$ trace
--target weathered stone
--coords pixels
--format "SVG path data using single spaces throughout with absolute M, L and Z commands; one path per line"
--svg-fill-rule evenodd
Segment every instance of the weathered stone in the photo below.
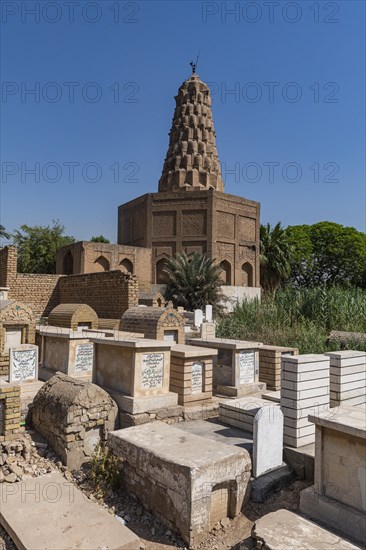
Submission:
M 203 541 L 215 524 L 228 516 L 235 517 L 240 511 L 246 495 L 250 476 L 251 463 L 248 451 L 190 434 L 161 422 L 153 423 L 109 433 L 108 446 L 116 455 L 124 458 L 123 467 L 123 481 L 127 490 L 142 500 L 145 506 L 154 511 L 169 528 L 177 529 L 188 544 L 192 545 Z
M 116 428 L 117 407 L 109 395 L 101 388 L 90 383 L 71 378 L 61 373 L 57 374 L 44 384 L 35 397 L 32 409 L 32 420 L 35 427 L 50 443 L 55 451 L 70 469 L 78 469 L 84 461 L 89 460 L 93 448 L 98 443 L 106 439 L 107 432 Z M 101 418 L 97 414 L 93 414 L 94 420 L 89 420 L 89 410 L 96 410 L 97 406 L 108 414 Z M 42 444 L 36 443 L 40 455 Z M 74 414 L 78 410 L 85 415 Z
M 5 476 L 5 482 L 12 483 L 16 481 L 17 479 L 17 475 L 15 473 L 11 473 Z

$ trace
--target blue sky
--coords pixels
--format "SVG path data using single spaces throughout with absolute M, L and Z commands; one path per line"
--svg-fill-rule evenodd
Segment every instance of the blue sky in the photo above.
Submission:
M 364 1 L 313 2 L 237 2 L 161 1 L 123 2 L 104 0 L 97 2 L 28 2 L 2 1 L 2 45 L 1 222 L 10 232 L 24 223 L 45 225 L 58 218 L 66 227 L 66 232 L 79 240 L 102 234 L 116 243 L 118 205 L 144 193 L 156 191 L 168 144 L 168 137 L 177 89 L 190 74 L 189 63 L 200 50 L 198 73 L 213 91 L 213 112 L 219 155 L 228 192 L 261 202 L 261 223 L 292 225 L 330 220 L 365 231 L 365 5 Z

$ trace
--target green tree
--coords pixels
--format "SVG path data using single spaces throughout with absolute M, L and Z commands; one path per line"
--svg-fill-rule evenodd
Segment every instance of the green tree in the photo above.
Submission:
M 321 285 L 360 286 L 365 286 L 366 260 L 366 235 L 351 227 L 345 227 L 337 223 L 324 221 L 311 225 L 291 226 L 287 228 L 286 233 L 293 249 L 293 259 L 289 281 L 298 286 L 313 287 Z
M 0 238 L 3 238 L 8 240 L 9 238 L 10 240 L 10 234 L 7 233 L 4 226 L 0 224 Z
M 291 265 L 291 248 L 284 229 L 279 221 L 272 229 L 269 223 L 266 225 L 261 225 L 260 230 L 260 279 L 261 285 L 264 291 L 271 294 L 275 294 L 276 290 L 280 287 L 281 283 L 287 278 L 290 273 Z
M 182 306 L 189 311 L 202 308 L 207 304 L 212 304 L 217 312 L 220 308 L 219 303 L 223 297 L 221 289 L 222 282 L 221 277 L 221 270 L 219 266 L 215 264 L 215 260 L 211 259 L 207 256 L 196 253 L 189 257 L 184 252 L 168 260 L 164 269 L 167 276 L 167 283 L 166 298 L 172 301 L 175 307 Z
M 57 250 L 61 247 L 75 242 L 74 237 L 64 235 L 64 226 L 60 224 L 58 220 L 52 220 L 53 226 L 36 226 L 20 225 L 20 231 L 16 230 L 15 234 L 13 235 L 14 241 L 18 248 L 18 271 L 25 273 L 55 273 L 56 263 L 56 256 Z
M 109 240 L 102 235 L 98 236 L 93 236 L 90 240 L 90 242 L 97 242 L 109 244 L 110 242 L 110 240 Z

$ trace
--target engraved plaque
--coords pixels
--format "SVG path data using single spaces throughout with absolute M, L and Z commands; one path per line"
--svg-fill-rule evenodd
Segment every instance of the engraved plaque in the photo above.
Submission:
M 239 354 L 239 381 L 240 385 L 246 384 L 250 384 L 255 382 L 255 351 L 241 351 Z
M 204 392 L 203 391 L 203 380 L 204 364 L 200 362 L 196 362 L 198 363 L 193 363 L 192 368 L 192 383 L 191 390 L 192 394 L 196 394 Z
M 10 348 L 9 352 L 10 358 L 10 369 L 9 382 L 33 380 L 37 378 L 38 354 L 38 346 L 29 344 L 25 344 L 17 347 Z
M 164 353 L 149 353 L 142 355 L 141 382 L 141 388 L 143 389 L 162 388 L 163 384 L 164 364 Z
M 94 346 L 92 343 L 85 343 L 83 344 L 79 344 L 76 348 L 75 368 L 75 372 L 89 372 L 93 370 Z

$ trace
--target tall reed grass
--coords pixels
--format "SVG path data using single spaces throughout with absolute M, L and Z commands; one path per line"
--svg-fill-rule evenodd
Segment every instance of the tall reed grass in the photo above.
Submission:
M 295 347 L 299 348 L 300 353 L 318 353 L 339 349 L 339 344 L 326 342 L 331 330 L 366 333 L 366 290 L 357 288 L 345 289 L 337 287 L 326 288 L 320 287 L 311 289 L 296 289 L 288 288 L 278 291 L 275 298 L 264 297 L 261 301 L 244 302 L 236 306 L 233 313 L 220 319 L 218 327 L 218 335 L 224 337 L 259 341 L 268 344 Z M 351 342 L 348 349 L 366 349 L 366 344 Z

